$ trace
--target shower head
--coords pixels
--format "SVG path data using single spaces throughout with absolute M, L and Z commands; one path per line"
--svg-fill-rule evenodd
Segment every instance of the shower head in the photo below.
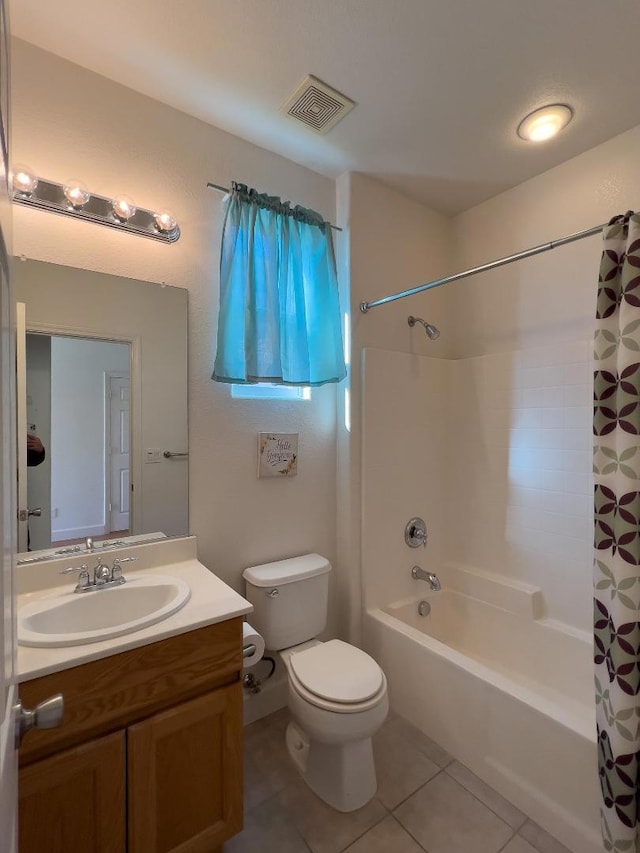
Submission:
M 411 328 L 417 323 L 421 324 L 424 328 L 426 333 L 430 340 L 434 341 L 440 337 L 440 333 L 439 329 L 421 318 L 410 315 L 408 318 L 408 324 Z

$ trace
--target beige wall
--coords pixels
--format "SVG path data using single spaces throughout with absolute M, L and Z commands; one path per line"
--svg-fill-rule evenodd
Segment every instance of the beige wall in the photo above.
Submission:
M 233 178 L 318 210 L 332 220 L 335 215 L 335 183 L 280 157 L 17 40 L 12 57 L 13 161 L 26 163 L 43 176 L 59 181 L 79 177 L 94 191 L 107 197 L 125 192 L 144 208 L 170 210 L 179 220 L 183 235 L 177 244 L 169 246 L 43 212 L 15 207 L 14 252 L 28 257 L 188 288 L 189 292 L 190 354 L 189 408 L 190 424 L 190 522 L 203 562 L 238 589 L 242 589 L 241 570 L 249 565 L 314 549 L 325 554 L 335 563 L 335 387 L 314 389 L 311 402 L 289 403 L 230 400 L 229 387 L 210 381 L 214 355 L 218 298 L 218 269 L 221 228 L 220 195 L 204 187 L 208 180 L 227 185 Z M 256 433 L 260 430 L 300 432 L 299 475 L 288 481 L 256 480 Z

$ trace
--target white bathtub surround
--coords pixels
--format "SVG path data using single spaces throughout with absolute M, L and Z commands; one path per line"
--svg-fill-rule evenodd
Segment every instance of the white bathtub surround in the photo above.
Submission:
M 367 608 L 416 594 L 416 590 L 428 586 L 411 578 L 411 569 L 414 564 L 425 570 L 438 572 L 446 558 L 447 508 L 446 504 L 447 390 L 450 384 L 451 361 L 403 353 L 366 349 L 364 366 L 363 459 L 363 521 L 362 554 L 364 600 Z M 408 520 L 419 515 L 427 522 L 428 542 L 427 548 L 408 549 L 403 534 Z
M 482 574 L 503 576 L 511 595 L 518 585 L 540 589 L 534 612 L 588 631 L 591 627 L 592 460 L 591 455 L 591 344 L 579 341 L 560 345 L 454 360 L 372 349 L 365 350 L 363 429 L 363 570 L 365 606 L 371 608 L 412 595 L 417 587 L 409 575 L 413 559 L 421 568 L 439 573 L 445 564 L 478 569 L 473 594 L 483 599 L 479 586 Z M 408 552 L 401 535 L 407 520 L 417 514 L 425 518 L 430 536 L 427 548 Z
M 540 587 L 492 572 L 448 562 L 439 573 L 440 579 L 449 589 L 499 608 L 521 617 L 531 619 L 541 618 L 543 611 L 542 591 Z
M 417 616 L 418 599 L 396 603 L 366 613 L 365 632 L 367 647 L 388 674 L 391 705 L 394 709 L 435 740 L 471 770 L 576 853 L 600 853 L 594 707 L 591 694 L 591 638 L 546 620 L 527 619 L 447 589 L 437 593 L 422 594 L 433 605 L 429 617 Z
M 388 675 L 391 705 L 577 853 L 599 852 L 598 793 L 593 690 L 591 618 L 592 479 L 591 468 L 591 345 L 578 341 L 524 350 L 450 360 L 372 349 L 365 350 L 363 417 L 363 578 L 365 610 L 365 645 Z M 407 549 L 402 534 L 407 520 L 418 514 L 426 520 L 429 536 L 427 548 Z M 412 564 L 439 575 L 444 590 L 432 594 L 427 583 L 411 579 Z M 416 613 L 420 598 L 432 603 L 432 615 L 422 620 Z

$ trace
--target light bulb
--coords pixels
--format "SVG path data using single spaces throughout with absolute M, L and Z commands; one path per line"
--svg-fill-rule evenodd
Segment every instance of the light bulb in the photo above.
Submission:
M 177 221 L 170 213 L 165 211 L 166 212 L 153 214 L 157 230 L 164 232 L 169 232 L 174 230 L 177 225 Z
M 38 184 L 38 179 L 34 172 L 28 167 L 24 165 L 14 165 L 12 180 L 14 190 L 25 195 L 31 195 L 35 190 Z
M 74 179 L 70 179 L 64 185 L 63 190 L 65 197 L 74 209 L 78 209 L 84 206 L 90 199 L 90 194 L 89 192 L 83 183 Z
M 518 135 L 527 141 L 538 142 L 545 141 L 553 137 L 568 125 L 573 116 L 573 111 L 569 106 L 561 104 L 554 104 L 536 110 L 525 117 L 518 126 Z
M 135 205 L 131 199 L 125 196 L 122 196 L 112 201 L 112 205 L 114 214 L 117 219 L 123 222 L 127 221 L 136 213 L 136 209 Z

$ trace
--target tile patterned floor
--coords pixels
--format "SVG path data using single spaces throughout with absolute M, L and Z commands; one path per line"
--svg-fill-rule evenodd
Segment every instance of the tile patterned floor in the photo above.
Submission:
M 243 832 L 224 845 L 224 853 L 395 853 L 567 853 L 567 849 L 400 716 L 391 715 L 374 739 L 378 786 L 377 796 L 364 807 L 349 814 L 338 813 L 318 799 L 302 782 L 286 750 L 283 738 L 289 716 L 285 708 L 245 729 L 245 827 Z

